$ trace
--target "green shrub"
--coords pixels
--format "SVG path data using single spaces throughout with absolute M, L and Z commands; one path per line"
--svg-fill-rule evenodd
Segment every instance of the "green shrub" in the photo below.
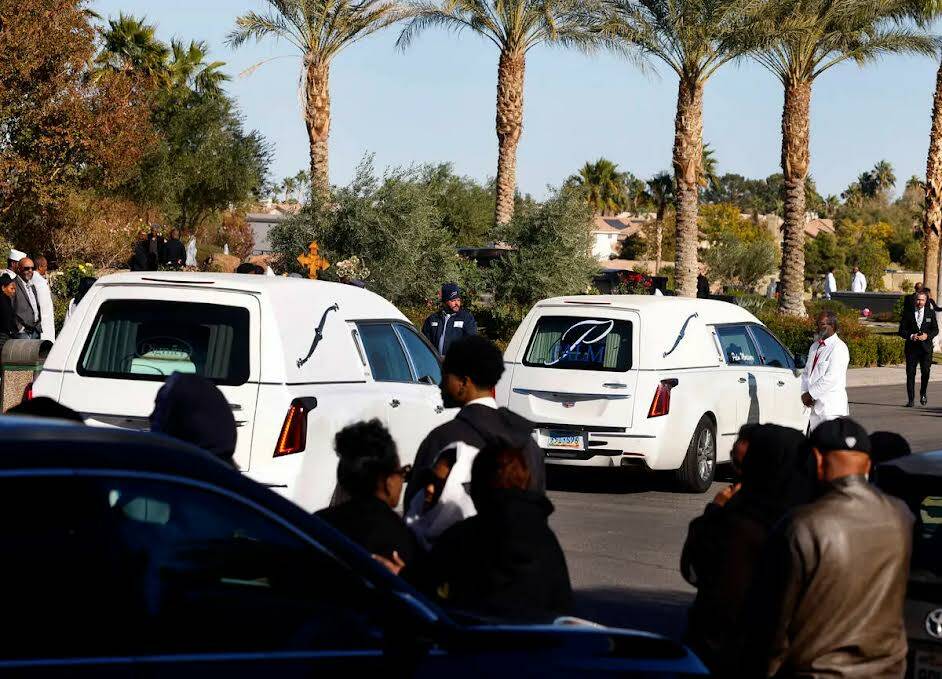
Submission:
M 792 353 L 797 356 L 803 356 L 807 355 L 815 333 L 815 329 L 811 317 L 802 319 L 782 314 L 774 307 L 759 312 L 755 314 Z
M 868 336 L 846 340 L 850 355 L 850 367 L 871 367 L 878 365 L 879 347 L 878 337 L 874 336 Z
M 89 263 L 71 261 L 59 268 L 51 282 L 51 288 L 54 296 L 63 299 L 67 302 L 73 298 L 77 292 L 82 278 L 87 277 L 96 277 L 95 267 Z
M 899 298 L 895 304 L 893 310 L 893 320 L 900 321 L 903 312 L 905 300 L 905 295 Z
M 503 349 L 510 341 L 529 309 L 518 305 L 503 303 L 498 303 L 490 305 L 471 305 L 467 308 L 474 316 L 477 322 L 479 333 L 494 342 Z M 436 308 L 429 305 L 423 306 L 410 306 L 400 307 L 400 311 L 410 320 L 417 329 L 421 330 L 425 320 Z
M 878 336 L 878 357 L 877 359 L 878 365 L 898 365 L 905 363 L 905 357 L 904 353 L 905 341 L 901 338 L 897 336 L 885 336 Z

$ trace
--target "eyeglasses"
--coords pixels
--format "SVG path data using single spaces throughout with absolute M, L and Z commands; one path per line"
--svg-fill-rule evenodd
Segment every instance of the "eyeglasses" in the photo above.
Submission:
M 19 268 L 23 271 L 32 271 L 36 268 L 35 267 L 29 266 L 30 267 L 24 266 Z

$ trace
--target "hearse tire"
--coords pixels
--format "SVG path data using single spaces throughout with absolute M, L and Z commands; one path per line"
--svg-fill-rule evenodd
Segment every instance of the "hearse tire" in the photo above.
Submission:
M 675 478 L 683 490 L 692 493 L 704 493 L 711 487 L 716 471 L 716 434 L 714 425 L 708 416 L 704 415 L 699 422 L 690 441 L 686 455 L 682 464 L 675 472 Z

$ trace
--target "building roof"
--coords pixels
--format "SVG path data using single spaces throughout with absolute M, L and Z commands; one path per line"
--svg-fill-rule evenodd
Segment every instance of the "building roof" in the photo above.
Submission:
M 835 229 L 833 219 L 814 218 L 806 221 L 804 229 L 807 236 L 814 238 L 823 233 L 835 234 Z
M 613 217 L 596 216 L 593 221 L 592 232 L 594 234 L 602 233 L 615 234 L 626 237 L 638 233 L 649 220 L 644 218 L 627 216 L 627 213 Z

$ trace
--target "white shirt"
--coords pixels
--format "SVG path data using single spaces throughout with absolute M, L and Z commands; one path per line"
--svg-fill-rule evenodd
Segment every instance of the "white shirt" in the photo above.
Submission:
M 917 329 L 921 328 L 922 322 L 923 324 L 925 308 L 921 309 L 915 309 L 915 315 L 916 325 Z
M 826 297 L 833 293 L 837 291 L 837 287 L 836 280 L 833 273 L 829 272 L 825 278 L 825 284 L 824 289 Z
M 53 301 L 50 288 L 45 278 L 35 271 L 32 280 L 39 307 L 42 328 L 41 333 L 41 339 L 55 342 L 55 315 Z
M 851 291 L 857 293 L 862 293 L 867 291 L 867 282 L 866 278 L 862 272 L 859 271 L 854 274 L 851 285 Z
M 197 267 L 197 244 L 195 238 L 191 237 L 186 248 L 186 258 L 185 267 Z
M 836 334 L 825 340 L 823 346 L 816 341 L 811 345 L 802 378 L 802 392 L 810 394 L 811 398 L 815 401 L 811 409 L 810 430 L 814 429 L 822 422 L 849 415 L 849 409 L 846 388 L 847 369 L 849 365 L 849 352 L 845 343 Z
M 481 398 L 475 399 L 466 403 L 464 407 L 476 404 L 486 406 L 493 409 L 498 409 L 498 405 L 495 398 L 491 397 L 483 397 Z

